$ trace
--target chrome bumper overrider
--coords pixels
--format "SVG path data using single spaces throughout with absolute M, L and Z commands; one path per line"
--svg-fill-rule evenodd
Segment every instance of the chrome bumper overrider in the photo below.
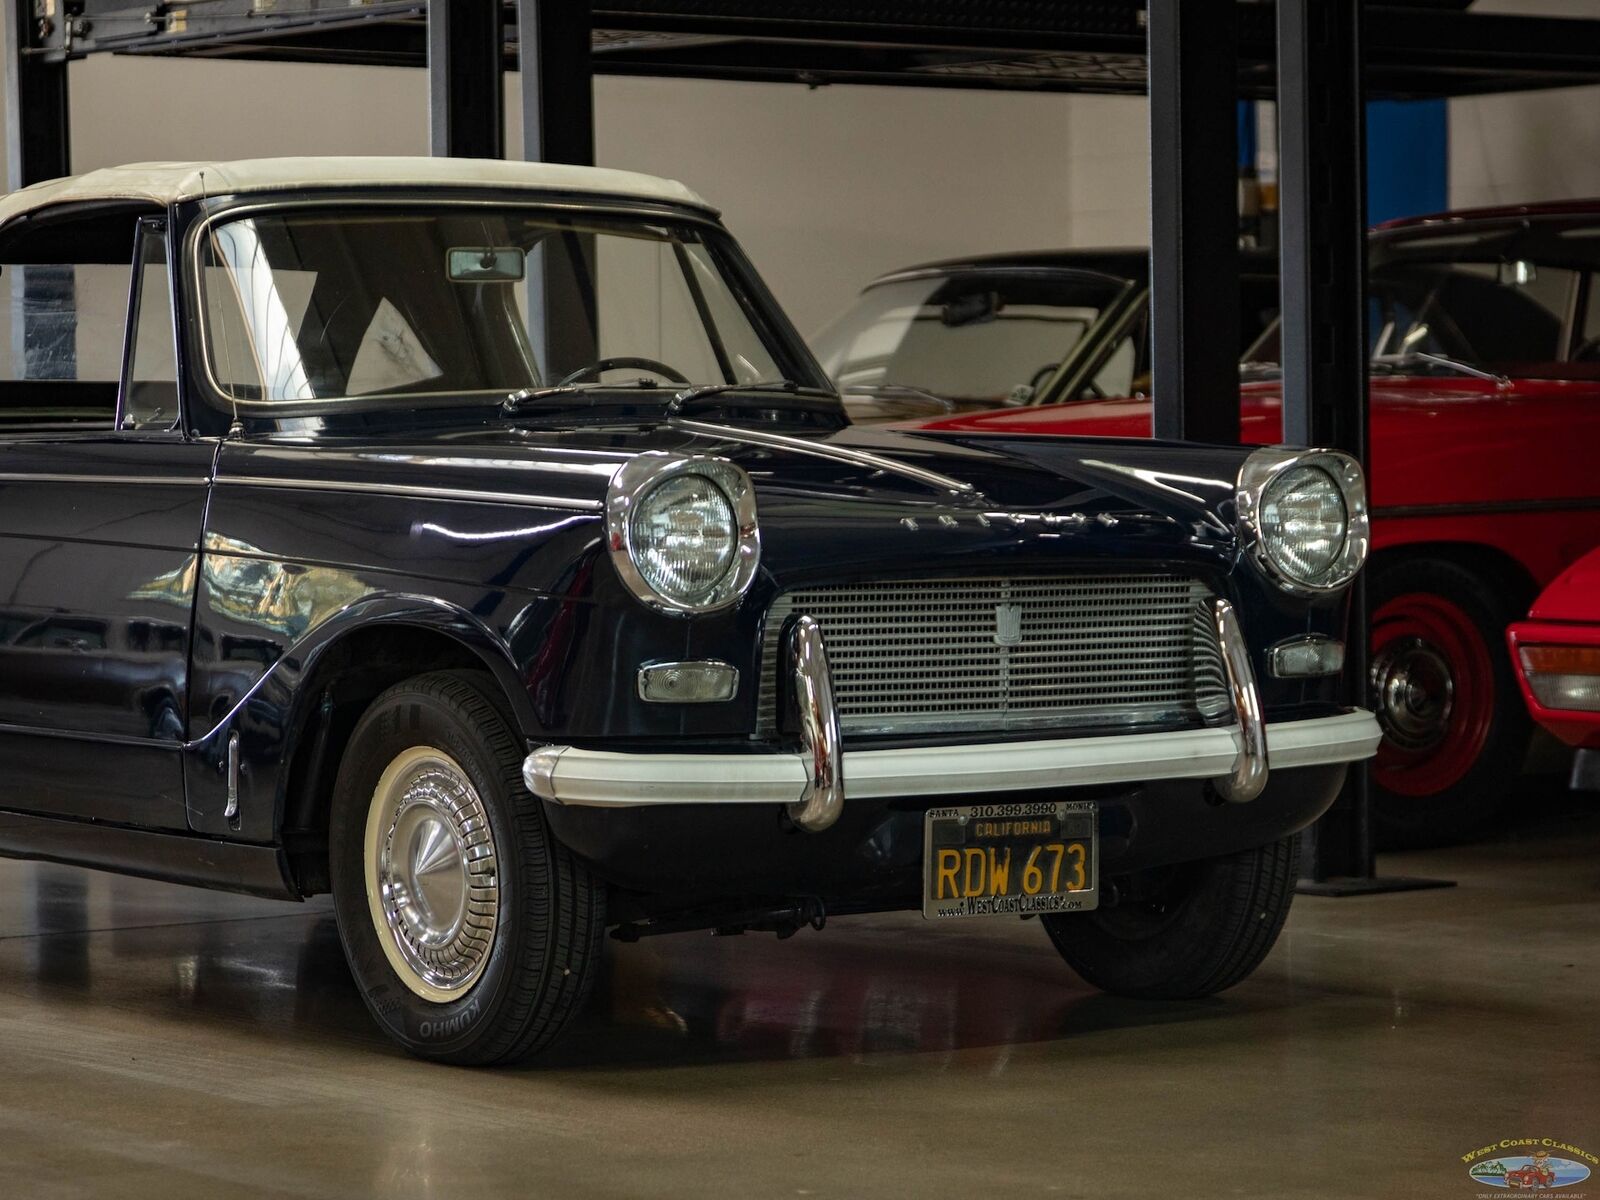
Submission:
M 615 752 L 549 744 L 526 756 L 523 778 L 532 793 L 556 804 L 613 807 L 680 804 L 784 804 L 799 827 L 817 832 L 835 823 L 847 795 L 860 799 L 966 794 L 1177 779 L 1212 779 L 1221 797 L 1242 804 L 1261 794 L 1270 770 L 1358 761 L 1374 755 L 1382 735 L 1375 717 L 1363 710 L 1306 720 L 1266 724 L 1250 662 L 1231 605 L 1218 599 L 1213 613 L 1237 720 L 1231 727 L 1130 734 L 886 749 L 842 750 L 820 627 L 803 616 L 790 629 L 787 645 L 802 748 L 796 753 L 695 754 Z

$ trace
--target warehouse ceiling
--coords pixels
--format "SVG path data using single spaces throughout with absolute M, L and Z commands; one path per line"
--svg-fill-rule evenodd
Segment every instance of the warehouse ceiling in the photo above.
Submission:
M 986 0 L 600 0 L 594 5 L 594 67 L 598 73 L 789 82 L 812 86 L 852 83 L 1042 91 L 1140 93 L 1146 88 L 1145 13 L 1141 0 Z M 52 60 L 106 52 L 421 66 L 426 60 L 426 4 L 420 0 L 191 0 L 185 3 L 131 3 L 127 0 L 39 0 L 29 52 Z M 1463 12 L 1459 0 L 1371 5 L 1364 33 L 1369 96 L 1412 99 L 1600 83 L 1600 20 Z M 1274 5 L 1247 1 L 1240 4 L 1241 95 L 1270 96 L 1274 90 Z M 507 56 L 514 66 L 518 47 L 515 3 L 504 4 Z

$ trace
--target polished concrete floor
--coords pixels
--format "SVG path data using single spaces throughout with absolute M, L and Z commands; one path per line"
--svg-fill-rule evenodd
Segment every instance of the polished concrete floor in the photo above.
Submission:
M 372 1030 L 345 971 L 327 905 L 281 906 L 46 865 L 0 863 L 0 1197 L 786 1197 L 1063 1196 L 1455 1197 L 1488 1191 L 1468 1180 L 1460 1156 L 1502 1138 L 1548 1137 L 1600 1153 L 1600 802 L 1546 799 L 1502 841 L 1384 860 L 1384 870 L 1454 878 L 1454 890 L 1346 899 L 1301 898 L 1277 949 L 1255 978 L 1212 1002 L 1178 1005 L 1127 1002 L 1092 993 L 1061 965 L 1036 925 L 1004 920 L 931 930 L 916 915 L 842 921 L 788 940 L 681 935 L 613 949 L 605 982 L 578 1034 L 547 1060 L 518 1070 L 468 1071 L 424 1065 L 395 1052 Z

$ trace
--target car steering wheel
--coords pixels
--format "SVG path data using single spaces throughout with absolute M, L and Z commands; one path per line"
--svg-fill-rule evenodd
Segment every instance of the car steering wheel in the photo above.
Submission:
M 555 386 L 560 387 L 571 385 L 591 377 L 597 377 L 609 370 L 629 368 L 649 371 L 674 383 L 686 385 L 690 382 L 687 377 L 665 363 L 647 357 L 625 356 L 603 358 L 572 372 L 560 379 Z

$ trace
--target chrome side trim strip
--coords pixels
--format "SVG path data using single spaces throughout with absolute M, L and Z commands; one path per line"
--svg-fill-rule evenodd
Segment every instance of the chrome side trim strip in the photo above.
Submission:
M 1238 735 L 1232 727 L 1167 732 L 842 752 L 841 776 L 848 774 L 851 799 L 856 800 L 1136 783 L 1162 779 L 1212 779 L 1229 774 L 1239 756 Z M 811 762 L 801 753 L 710 754 L 628 753 L 556 745 L 537 749 L 524 760 L 523 777 L 531 792 L 552 803 L 616 808 L 670 804 L 796 804 L 812 785 Z M 1334 716 L 1271 724 L 1272 769 L 1284 769 L 1353 762 L 1373 756 L 1383 734 L 1369 711 L 1355 710 Z
M 362 494 L 522 505 L 599 513 L 603 507 L 602 501 L 563 497 L 417 485 L 402 485 L 339 480 L 248 476 L 221 476 L 214 481 L 220 485 L 274 488 L 278 489 L 345 492 Z
M 750 444 L 774 447 L 854 465 L 870 467 L 916 481 L 947 492 L 966 495 L 977 495 L 976 488 L 971 484 L 942 474 L 870 452 L 819 441 L 758 430 L 679 418 L 675 418 L 669 423 L 689 431 L 740 441 Z
M 1226 673 L 1229 692 L 1237 719 L 1238 751 L 1229 774 L 1215 781 L 1218 792 L 1231 803 L 1244 803 L 1254 800 L 1265 787 L 1268 776 L 1268 752 L 1264 718 L 1259 693 L 1249 655 L 1233 607 L 1227 600 L 1219 598 L 1213 602 L 1212 613 Z
M 152 476 L 122 475 L 79 473 L 52 473 L 0 472 L 0 482 L 29 482 L 50 483 L 171 486 L 206 486 L 212 481 L 206 477 Z
M 226 770 L 227 774 L 227 787 L 224 817 L 231 823 L 237 821 L 239 809 L 240 741 L 240 734 L 235 730 L 230 733 L 227 744 Z
M 837 821 L 845 799 L 840 728 L 821 628 L 810 616 L 800 616 L 789 633 L 789 654 L 794 674 L 794 699 L 803 750 L 802 759 L 809 775 L 800 799 L 789 806 L 789 815 L 796 825 L 810 832 L 822 832 Z

